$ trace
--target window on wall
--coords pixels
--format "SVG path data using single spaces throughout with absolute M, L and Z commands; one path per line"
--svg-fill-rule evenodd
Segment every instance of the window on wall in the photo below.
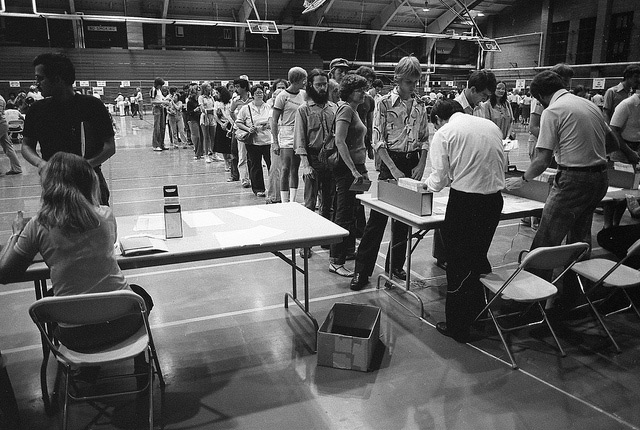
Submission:
M 609 40 L 607 50 L 607 62 L 623 62 L 628 61 L 630 46 L 631 36 L 633 25 L 633 12 L 627 12 L 623 13 L 613 14 L 610 21 L 610 27 Z
M 580 20 L 578 35 L 578 39 L 576 57 L 576 64 L 588 64 L 592 62 L 593 46 L 594 46 L 595 38 L 596 16 L 591 18 L 585 18 Z
M 569 30 L 569 21 L 565 21 L 561 22 L 552 23 L 550 34 L 549 32 L 549 64 L 555 64 L 566 61 Z

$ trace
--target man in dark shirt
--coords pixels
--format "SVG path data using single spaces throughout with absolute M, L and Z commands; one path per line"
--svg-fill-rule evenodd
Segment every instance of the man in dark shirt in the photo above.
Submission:
M 48 160 L 57 152 L 63 151 L 82 156 L 93 166 L 99 178 L 101 193 L 101 205 L 108 205 L 110 193 L 105 179 L 99 166 L 115 154 L 114 132 L 108 111 L 100 100 L 92 96 L 76 94 L 73 88 L 75 80 L 75 68 L 69 59 L 62 54 L 46 53 L 38 56 L 33 62 L 38 87 L 45 98 L 37 101 L 31 106 L 25 120 L 23 136 L 22 154 L 27 161 L 39 169 L 43 168 Z M 40 155 L 35 151 L 38 144 L 40 145 Z

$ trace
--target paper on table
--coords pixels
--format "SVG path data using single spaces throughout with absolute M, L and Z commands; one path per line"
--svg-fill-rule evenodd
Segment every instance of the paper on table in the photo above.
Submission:
M 284 231 L 279 229 L 263 226 L 252 227 L 254 228 L 224 232 L 217 232 L 214 235 L 221 247 L 225 248 L 239 246 L 258 245 L 262 244 L 264 240 L 284 233 Z
M 183 218 L 189 227 L 194 228 L 221 225 L 225 223 L 212 212 L 189 212 L 183 214 Z
M 241 207 L 229 209 L 228 210 L 233 213 L 240 216 L 253 221 L 258 221 L 270 218 L 282 216 L 280 215 L 261 208 L 253 206 L 248 207 Z
M 138 218 L 135 226 L 133 230 L 135 231 L 158 230 L 165 230 L 164 218 L 163 214 L 155 214 L 153 215 L 143 215 Z
M 613 187 L 609 186 L 607 192 L 611 192 L 620 191 L 623 189 L 618 187 Z

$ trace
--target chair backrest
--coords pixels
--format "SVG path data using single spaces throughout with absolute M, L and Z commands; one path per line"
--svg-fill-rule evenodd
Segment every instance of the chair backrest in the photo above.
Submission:
M 639 238 L 636 242 L 631 245 L 628 249 L 627 254 L 624 260 L 628 259 L 630 257 L 640 254 L 640 240 Z
M 29 311 L 30 316 L 36 324 L 52 322 L 75 325 L 81 325 L 96 324 L 117 319 L 124 316 L 136 313 L 144 313 L 146 309 L 144 299 L 132 291 L 126 290 L 119 290 L 110 292 L 52 297 L 47 297 L 37 301 L 30 306 Z
M 543 247 L 537 248 L 529 252 L 524 258 L 521 263 L 521 268 L 525 270 L 533 269 L 548 270 L 564 267 L 565 269 L 561 275 L 556 280 L 569 270 L 574 264 L 587 254 L 590 248 L 589 244 L 582 242 L 577 243 L 548 247 Z

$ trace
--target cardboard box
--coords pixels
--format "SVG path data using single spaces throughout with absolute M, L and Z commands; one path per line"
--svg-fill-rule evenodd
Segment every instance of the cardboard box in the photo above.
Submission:
M 432 215 L 433 194 L 428 192 L 424 193 L 414 191 L 398 186 L 395 180 L 378 181 L 378 199 L 386 203 L 388 203 L 416 215 L 423 216 Z
M 380 334 L 380 308 L 375 306 L 361 304 L 335 303 L 318 331 L 317 352 L 318 365 L 351 370 L 368 371 Z
M 640 172 L 634 171 L 634 167 L 629 164 L 617 162 L 610 162 L 608 165 L 608 174 L 609 186 L 637 190 L 640 184 Z
M 522 197 L 541 202 L 545 202 L 551 189 L 556 171 L 555 169 L 547 169 L 543 174 L 523 185 L 521 188 L 513 190 L 503 190 L 504 193 Z M 510 171 L 505 173 L 505 178 L 514 177 L 521 177 L 524 172 L 515 170 L 517 171 Z

